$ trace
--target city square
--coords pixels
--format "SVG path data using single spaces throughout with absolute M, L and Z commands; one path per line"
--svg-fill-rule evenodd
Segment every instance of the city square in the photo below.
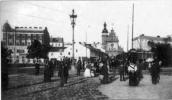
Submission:
M 1 99 L 4 100 L 103 100 L 126 99 L 172 99 L 172 27 L 172 16 L 171 9 L 172 1 L 132 1 L 126 0 L 128 1 L 4 1 L 0 2 L 1 48 Z

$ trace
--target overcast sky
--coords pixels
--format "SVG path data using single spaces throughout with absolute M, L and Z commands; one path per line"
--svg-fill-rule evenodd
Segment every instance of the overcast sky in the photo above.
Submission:
M 162 1 L 5 1 L 0 3 L 0 20 L 1 28 L 4 23 L 8 20 L 12 27 L 17 26 L 25 26 L 23 27 L 37 26 L 48 27 L 48 30 L 52 36 L 56 37 L 61 36 L 59 37 L 64 37 L 65 42 L 72 42 L 72 31 L 71 22 L 69 16 L 74 8 L 77 15 L 75 31 L 75 41 L 81 42 L 86 40 L 86 32 L 87 34 L 87 42 L 101 42 L 101 34 L 103 27 L 103 23 L 106 22 L 109 32 L 113 27 L 119 39 L 119 43 L 121 47 L 123 47 L 126 51 L 127 43 L 127 39 L 128 25 L 129 27 L 129 36 L 131 41 L 131 28 L 132 16 L 132 6 L 133 2 L 135 5 L 134 28 L 134 37 L 139 36 L 137 35 L 143 34 L 151 36 L 155 36 L 159 35 L 163 37 L 172 34 L 172 1 L 160 0 Z M 129 40 L 130 48 L 132 43 Z

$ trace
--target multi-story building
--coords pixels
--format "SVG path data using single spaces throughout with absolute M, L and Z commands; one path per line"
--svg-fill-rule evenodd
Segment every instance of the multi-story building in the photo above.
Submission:
M 139 36 L 134 38 L 133 41 L 133 48 L 137 50 L 137 49 L 145 51 L 150 51 L 151 49 L 151 48 L 148 44 L 149 40 L 150 42 L 159 43 L 171 43 L 171 40 L 165 37 L 159 37 L 161 36 L 154 37 L 150 36 L 146 36 L 143 34 Z
M 63 58 L 64 54 L 64 49 L 65 49 L 64 45 L 64 41 L 62 37 L 56 37 L 58 38 L 52 37 L 50 39 L 50 45 L 52 48 L 49 53 L 48 55 L 50 59 L 56 59 L 61 60 L 59 59 Z
M 138 53 L 140 54 L 140 58 L 143 59 L 145 59 L 153 56 L 152 52 L 151 51 L 151 47 L 149 46 L 149 42 L 160 43 L 167 43 L 172 44 L 172 41 L 170 37 L 159 37 L 161 36 L 154 37 L 150 36 L 146 36 L 143 34 L 142 34 L 139 36 L 134 38 L 133 41 L 133 49 L 135 49 L 139 51 Z
M 123 52 L 123 49 L 119 46 L 118 42 L 119 42 L 118 38 L 115 33 L 114 29 L 112 28 L 109 34 L 108 35 L 108 31 L 106 27 L 107 27 L 106 23 L 104 23 L 104 28 L 102 32 L 102 47 L 109 56 L 112 57 L 117 55 Z
M 27 51 L 27 47 L 32 44 L 30 43 L 34 40 L 38 40 L 43 44 L 49 44 L 49 33 L 47 27 L 44 28 L 40 27 L 18 27 L 12 28 L 8 22 L 6 22 L 3 26 L 3 31 L 2 29 L 3 35 L 3 41 L 5 44 L 7 48 L 11 49 L 13 53 L 12 54 L 12 59 L 11 57 L 12 63 L 31 63 L 34 62 L 30 59 L 27 59 L 26 57 Z

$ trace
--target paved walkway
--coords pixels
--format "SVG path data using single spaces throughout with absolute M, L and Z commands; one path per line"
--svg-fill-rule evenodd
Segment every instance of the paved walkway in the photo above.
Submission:
M 98 86 L 101 85 L 99 81 L 98 77 L 88 78 L 84 78 L 83 75 L 79 76 L 73 75 L 70 74 L 70 76 L 68 80 L 68 82 L 64 87 L 60 87 L 60 81 L 58 76 L 57 78 L 57 74 L 56 72 L 55 77 L 51 78 L 54 80 L 51 82 L 46 82 L 48 83 L 43 82 L 43 75 L 38 75 L 38 76 L 26 74 L 22 74 L 10 75 L 10 85 L 9 90 L 3 92 L 2 95 L 2 100 L 72 100 L 105 100 L 109 98 L 100 92 L 98 90 Z
M 105 95 L 109 97 L 109 99 L 172 99 L 172 76 L 162 75 L 161 74 L 161 79 L 159 84 L 155 85 L 154 86 L 151 82 L 151 79 L 149 75 L 144 75 L 144 79 L 140 82 L 139 86 L 133 87 L 129 86 L 128 84 L 128 80 L 126 81 L 119 81 L 119 79 L 115 81 L 112 83 L 105 85 L 101 85 L 99 88 L 100 91 Z

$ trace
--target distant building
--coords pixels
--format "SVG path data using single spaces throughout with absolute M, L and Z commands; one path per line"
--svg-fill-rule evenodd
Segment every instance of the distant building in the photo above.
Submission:
M 79 42 L 75 43 L 75 51 L 74 49 L 75 55 L 75 59 L 78 59 L 79 57 L 82 58 L 92 58 L 95 57 L 93 58 L 97 57 L 95 58 L 106 56 L 106 54 L 99 49 L 98 49 L 94 47 L 90 44 L 82 43 L 80 42 L 78 43 Z M 72 52 L 73 54 L 72 49 L 72 44 L 68 43 L 69 44 L 65 44 L 66 49 L 64 51 L 64 56 L 66 57 L 70 57 L 71 59 L 72 55 Z
M 115 33 L 114 29 L 112 28 L 109 34 L 108 35 L 108 31 L 106 27 L 107 27 L 106 23 L 104 23 L 104 28 L 102 32 L 102 47 L 109 56 L 112 57 L 117 55 L 123 52 L 123 49 L 119 46 L 118 42 L 119 42 L 118 38 Z
M 50 59 L 54 59 L 61 60 L 59 59 L 63 58 L 64 54 L 64 49 L 65 49 L 64 45 L 64 41 L 62 37 L 58 37 L 54 38 L 56 37 L 51 37 L 50 40 L 50 46 L 52 47 L 48 55 Z
M 3 26 L 2 32 L 3 34 L 3 40 L 2 40 L 5 44 L 5 45 L 7 48 L 12 50 L 13 51 L 12 56 L 12 63 L 31 63 L 33 62 L 32 59 L 27 59 L 26 57 L 27 51 L 28 53 L 27 48 L 30 44 L 31 46 L 32 41 L 34 40 L 38 40 L 43 44 L 49 44 L 49 33 L 47 27 L 44 28 L 40 27 L 18 27 L 12 28 L 8 22 L 6 22 Z
M 145 51 L 150 51 L 151 49 L 151 48 L 148 44 L 149 41 L 156 43 L 167 43 L 171 44 L 172 42 L 172 40 L 168 37 L 159 37 L 161 36 L 154 37 L 150 36 L 146 36 L 143 34 L 139 36 L 134 38 L 133 41 L 133 48 L 137 50 L 137 49 Z
M 146 36 L 143 34 L 139 36 L 134 38 L 133 41 L 133 49 L 138 50 L 139 55 L 140 54 L 139 58 L 140 56 L 140 59 L 146 59 L 153 56 L 153 53 L 151 52 L 151 48 L 148 44 L 149 42 L 160 43 L 165 43 L 163 44 L 167 43 L 172 44 L 172 39 L 169 37 L 162 37 L 158 36 L 156 37 L 150 36 Z

